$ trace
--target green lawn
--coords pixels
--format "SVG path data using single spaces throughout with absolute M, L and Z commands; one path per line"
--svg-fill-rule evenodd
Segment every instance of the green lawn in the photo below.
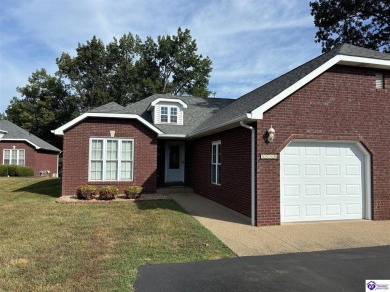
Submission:
M 232 257 L 236 256 L 213 235 L 173 201 L 169 200 L 101 204 L 59 204 L 54 202 L 60 193 L 60 181 L 56 179 L 24 178 L 0 178 L 0 291 L 129 291 L 134 283 L 138 266 L 143 264 L 192 261 Z

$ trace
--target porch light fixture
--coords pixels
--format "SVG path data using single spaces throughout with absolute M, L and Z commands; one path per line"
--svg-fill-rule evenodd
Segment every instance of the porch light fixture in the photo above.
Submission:
M 272 142 L 275 136 L 275 130 L 272 126 L 271 124 L 271 128 L 270 128 L 267 130 L 268 134 L 267 140 L 269 141 L 267 142 Z
M 115 137 L 115 130 L 110 130 L 110 137 Z

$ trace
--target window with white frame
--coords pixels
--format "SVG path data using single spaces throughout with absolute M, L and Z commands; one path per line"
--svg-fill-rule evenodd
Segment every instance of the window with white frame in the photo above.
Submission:
M 3 164 L 6 165 L 14 165 L 25 166 L 25 150 L 23 149 L 4 149 L 3 154 Z
M 220 185 L 221 183 L 221 143 L 220 141 L 216 141 L 212 143 L 212 144 L 211 171 L 211 183 L 216 184 Z
M 178 108 L 175 106 L 161 106 L 160 111 L 160 119 L 161 123 L 177 123 L 178 121 Z
M 90 141 L 89 170 L 89 181 L 129 181 L 133 180 L 134 150 L 134 139 L 123 139 L 101 138 L 91 138 Z

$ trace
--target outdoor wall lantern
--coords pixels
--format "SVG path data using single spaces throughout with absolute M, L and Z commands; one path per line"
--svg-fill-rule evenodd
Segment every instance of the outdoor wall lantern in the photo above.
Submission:
M 110 130 L 110 137 L 115 137 L 115 131 L 114 130 Z
M 272 126 L 271 124 L 271 128 L 270 128 L 267 130 L 268 134 L 268 139 L 267 137 L 268 142 L 272 142 L 275 136 L 275 130 Z

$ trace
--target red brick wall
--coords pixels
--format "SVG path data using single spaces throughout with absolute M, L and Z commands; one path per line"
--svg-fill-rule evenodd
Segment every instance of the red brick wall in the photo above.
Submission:
M 250 216 L 250 206 L 251 184 L 250 175 L 251 131 L 240 127 L 205 137 L 186 143 L 186 183 L 190 185 L 194 190 L 194 192 L 228 207 L 247 216 Z M 212 142 L 221 140 L 221 186 L 211 184 L 211 154 Z
M 3 159 L 4 149 L 13 149 L 14 145 L 16 149 L 25 149 L 25 166 L 31 167 L 33 169 L 36 176 L 39 176 L 39 172 L 42 170 L 50 170 L 50 176 L 57 172 L 57 159 L 58 153 L 54 152 L 47 151 L 37 150 L 30 144 L 26 142 L 16 141 L 15 142 L 9 141 L 0 141 L 0 164 L 3 164 Z
M 114 185 L 120 188 L 121 194 L 126 186 L 133 185 L 138 185 L 143 186 L 145 193 L 155 192 L 156 188 L 157 147 L 156 134 L 151 130 L 138 121 L 134 120 L 95 118 L 88 118 L 79 124 L 67 131 L 64 136 L 63 170 L 62 195 L 75 195 L 78 186 L 89 184 L 98 186 L 109 185 Z M 110 137 L 110 130 L 116 130 L 115 138 L 134 138 L 134 173 L 132 182 L 88 182 L 89 137 Z
M 315 139 L 360 141 L 368 150 L 371 154 L 372 166 L 372 218 L 375 220 L 390 219 L 390 72 L 369 69 L 341 66 L 335 66 L 296 92 L 264 114 L 264 119 L 258 122 L 257 140 L 257 153 L 279 154 L 292 139 Z M 280 160 L 258 160 L 257 167 L 257 225 L 271 225 L 280 224 Z M 268 144 L 261 138 L 272 124 L 276 132 L 274 142 Z M 375 89 L 375 75 L 377 71 L 385 74 L 385 89 Z

